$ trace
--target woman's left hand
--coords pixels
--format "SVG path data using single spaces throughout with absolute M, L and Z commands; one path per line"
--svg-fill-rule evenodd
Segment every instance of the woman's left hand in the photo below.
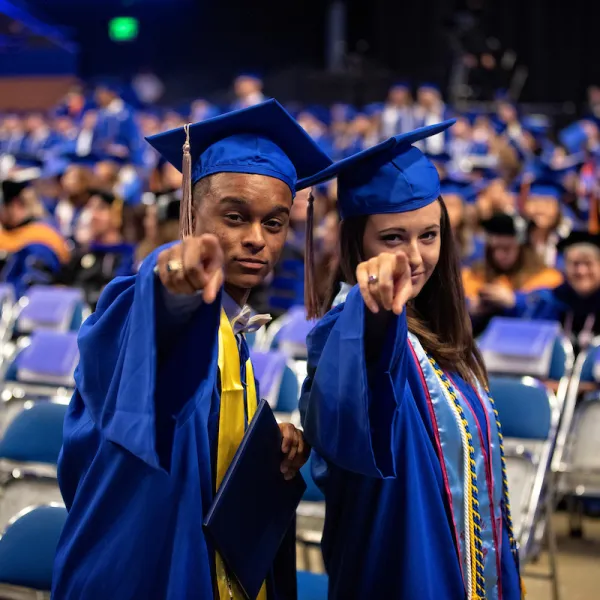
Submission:
M 281 450 L 286 455 L 281 464 L 281 470 L 286 480 L 292 479 L 298 471 L 307 461 L 310 454 L 310 447 L 304 440 L 302 431 L 298 430 L 292 423 L 281 423 L 279 426 L 282 436 L 282 441 Z
M 514 292 L 504 286 L 495 284 L 488 284 L 482 288 L 479 294 L 480 299 L 485 303 L 504 309 L 510 309 L 514 307 L 516 303 L 516 297 Z

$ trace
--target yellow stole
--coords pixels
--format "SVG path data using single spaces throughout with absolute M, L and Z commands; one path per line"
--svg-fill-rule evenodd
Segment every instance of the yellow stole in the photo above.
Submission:
M 218 489 L 235 454 L 242 440 L 245 430 L 244 390 L 241 379 L 240 358 L 237 343 L 230 323 L 225 311 L 221 310 L 220 325 L 218 339 L 219 345 L 218 364 L 221 382 L 219 427 L 217 451 L 216 489 Z M 251 362 L 249 359 L 246 364 L 246 393 L 249 422 L 257 410 L 257 394 Z M 216 574 L 219 600 L 230 600 L 230 593 L 225 566 L 221 557 L 216 552 Z M 236 600 L 243 600 L 244 596 L 234 580 L 230 578 L 232 597 Z M 264 583 L 256 600 L 267 600 L 266 587 Z

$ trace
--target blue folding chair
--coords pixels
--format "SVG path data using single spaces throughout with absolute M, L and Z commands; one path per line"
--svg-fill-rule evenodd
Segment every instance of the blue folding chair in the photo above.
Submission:
M 558 475 L 558 494 L 567 499 L 570 523 L 570 532 L 573 537 L 581 537 L 583 533 L 583 516 L 585 505 L 600 498 L 600 448 L 598 432 L 600 428 L 600 416 L 598 412 L 600 383 L 597 379 L 598 363 L 600 359 L 600 340 L 596 339 L 589 348 L 581 352 L 577 358 L 567 392 L 565 406 L 557 438 L 556 450 L 553 459 L 552 468 Z
M 53 502 L 63 502 L 57 480 L 57 463 L 62 444 L 63 421 L 68 406 L 50 401 L 32 402 L 30 406 L 17 415 L 9 425 L 0 443 L 0 528 L 4 525 L 11 516 L 28 506 Z
M 0 434 L 4 431 L 13 418 L 32 402 L 44 401 L 51 398 L 56 402 L 66 404 L 68 403 L 75 387 L 74 372 L 79 359 L 76 332 L 59 332 L 40 330 L 32 333 L 30 337 L 24 337 L 18 340 L 11 357 L 6 359 L 0 370 L 1 381 L 0 386 Z
M 298 596 L 298 600 L 327 600 L 328 594 L 328 577 L 324 574 L 319 574 L 303 571 L 297 571 Z
M 553 588 L 553 599 L 558 600 L 559 594 L 556 565 L 556 539 L 551 519 L 554 508 L 555 499 L 553 475 L 550 468 L 560 415 L 556 396 L 541 382 L 530 377 L 491 377 L 490 390 L 498 411 L 504 437 L 504 445 L 511 502 L 511 509 L 515 536 L 519 543 L 519 553 L 522 565 L 538 557 L 543 538 L 547 539 L 550 564 L 550 577 Z
M 559 408 L 562 412 L 564 406 L 574 363 L 574 354 L 572 344 L 562 333 L 558 323 L 551 321 L 538 321 L 499 317 L 494 317 L 478 341 L 488 372 L 494 375 L 523 376 L 531 376 L 546 382 L 555 393 Z
M 33 331 L 41 329 L 61 332 L 72 331 L 77 331 L 89 313 L 89 308 L 85 303 L 83 291 L 79 289 L 71 288 L 35 285 L 30 288 L 25 296 L 21 298 L 17 304 L 17 313 L 15 319 L 15 337 L 28 334 Z
M 59 504 L 52 504 L 26 508 L 10 520 L 0 539 L 0 598 L 31 600 L 49 599 L 52 582 L 52 573 L 55 553 L 67 515 L 65 507 Z

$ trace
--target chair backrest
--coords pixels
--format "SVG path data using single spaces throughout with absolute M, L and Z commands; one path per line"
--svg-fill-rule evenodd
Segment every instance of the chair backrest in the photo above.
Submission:
M 479 345 L 489 371 L 493 373 L 537 376 L 544 379 L 549 378 L 553 361 L 553 356 L 556 351 L 556 364 L 560 358 L 560 349 L 556 347 L 556 343 L 560 336 L 560 325 L 552 321 L 531 321 L 499 317 L 493 317 L 488 327 L 479 340 Z M 563 370 L 567 359 L 563 359 Z
M 260 393 L 261 397 L 266 399 L 274 410 L 278 400 L 281 383 L 286 365 L 286 357 L 281 353 L 274 351 L 265 352 L 252 350 L 251 357 L 254 374 L 259 383 Z
M 600 377 L 597 377 L 596 372 L 600 370 L 598 366 L 600 363 L 600 346 L 595 345 L 588 348 L 581 370 L 580 380 L 584 382 L 589 382 L 600 381 Z
M 276 412 L 291 413 L 298 409 L 299 401 L 299 385 L 296 375 L 290 366 L 286 364 L 281 382 L 277 403 L 275 410 Z
M 67 409 L 67 405 L 51 402 L 36 402 L 29 408 L 22 411 L 9 425 L 3 437 L 0 441 L 0 458 L 21 462 L 56 464 L 62 444 L 63 423 Z
M 81 324 L 83 317 L 84 298 L 82 290 L 78 289 L 44 286 L 32 286 L 25 297 L 18 302 L 24 305 L 17 319 L 16 328 L 19 333 L 27 333 L 39 329 L 43 329 L 64 332 L 71 330 L 76 331 Z
M 79 352 L 77 342 L 77 332 L 60 332 L 41 330 L 32 333 L 28 344 L 17 356 L 15 360 L 16 371 L 9 369 L 8 376 L 13 375 L 16 380 L 23 382 L 62 386 L 71 388 L 75 387 L 74 372 L 79 360 Z
M 517 378 L 513 377 L 490 377 L 490 391 L 498 410 L 504 436 L 510 438 L 545 440 L 552 434 L 552 428 L 556 426 L 557 415 L 551 392 L 540 382 L 530 377 Z
M 52 505 L 26 509 L 18 515 L 11 522 L 0 538 L 0 582 L 45 591 L 51 590 L 54 558 L 62 530 L 67 517 L 67 512 L 64 506 Z

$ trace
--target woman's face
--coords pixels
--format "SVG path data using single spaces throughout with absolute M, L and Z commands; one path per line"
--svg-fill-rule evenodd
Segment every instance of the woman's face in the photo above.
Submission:
M 581 245 L 583 246 L 573 246 L 566 251 L 565 258 L 565 272 L 567 281 L 572 288 L 581 296 L 587 296 L 593 293 L 600 288 L 600 250 L 594 247 L 590 247 Z
M 61 181 L 62 187 L 67 196 L 75 196 L 83 193 L 87 189 L 85 173 L 82 168 L 75 165 L 71 165 L 67 169 Z
M 545 230 L 550 230 L 555 227 L 559 219 L 560 213 L 559 205 L 556 199 L 550 196 L 530 196 L 525 203 L 525 216 L 530 219 L 538 229 Z
M 487 241 L 487 247 L 492 265 L 501 271 L 510 271 L 516 264 L 519 257 L 520 247 L 518 240 L 514 237 L 506 235 L 489 235 Z
M 411 277 L 413 289 L 412 299 L 417 296 L 434 271 L 439 259 L 441 242 L 441 206 L 439 202 L 434 202 L 429 205 L 418 210 L 402 213 L 372 215 L 368 218 L 363 238 L 363 250 L 365 261 L 384 252 L 404 252 L 408 259 L 411 270 Z

